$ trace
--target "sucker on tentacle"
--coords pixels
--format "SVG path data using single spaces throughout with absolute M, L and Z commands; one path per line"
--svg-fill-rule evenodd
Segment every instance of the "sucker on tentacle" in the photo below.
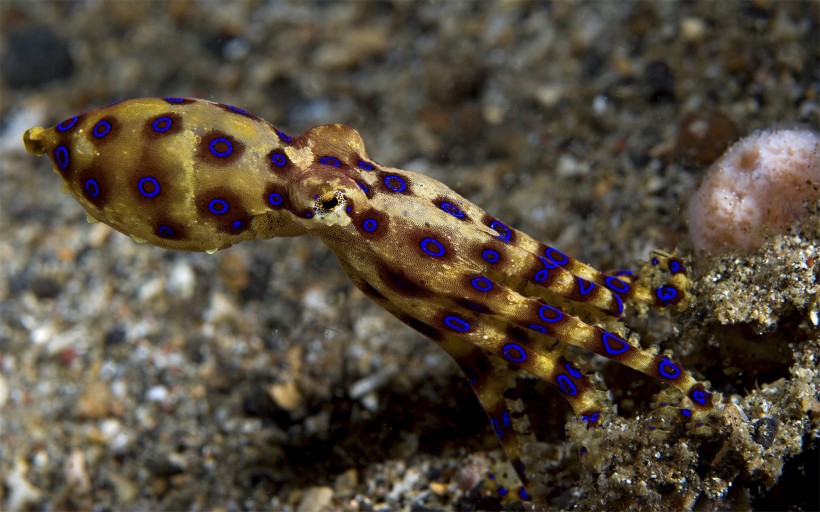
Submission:
M 507 225 L 429 176 L 381 165 L 370 158 L 358 133 L 345 125 L 322 125 L 294 137 L 240 108 L 204 100 L 181 98 L 149 98 L 123 101 L 65 120 L 50 129 L 30 128 L 23 137 L 29 153 L 50 156 L 69 193 L 77 199 L 90 216 L 139 241 L 171 249 L 213 252 L 246 240 L 315 234 L 333 251 L 356 286 L 385 309 L 438 344 L 458 363 L 490 419 L 491 425 L 523 484 L 527 479 L 521 455 L 523 443 L 502 393 L 508 377 L 524 371 L 546 381 L 567 399 L 576 415 L 594 427 L 606 407 L 605 395 L 563 355 L 570 344 L 600 354 L 679 389 L 685 395 L 680 406 L 684 418 L 705 415 L 714 407 L 712 394 L 677 363 L 630 344 L 618 319 L 626 307 L 684 307 L 689 285 L 683 260 L 658 252 L 651 263 L 666 277 L 602 273 Z

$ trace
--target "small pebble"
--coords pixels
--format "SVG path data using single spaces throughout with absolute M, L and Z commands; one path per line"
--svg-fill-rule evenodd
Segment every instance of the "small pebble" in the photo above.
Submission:
M 101 381 L 96 381 L 87 385 L 83 391 L 75 406 L 75 412 L 80 418 L 96 419 L 105 417 L 111 414 L 114 403 L 114 398 L 111 393 L 108 383 Z
M 64 465 L 64 478 L 73 491 L 79 494 L 87 494 L 91 489 L 91 483 L 86 466 L 86 461 L 84 453 L 80 450 L 75 449 L 70 454 Z
M 117 474 L 109 473 L 107 476 L 108 480 L 112 483 L 117 497 L 118 503 L 126 505 L 134 501 L 138 493 L 138 487 L 130 480 Z
M 146 399 L 150 401 L 163 402 L 167 399 L 169 394 L 168 389 L 164 386 L 160 386 L 151 387 L 146 394 Z
M 333 489 L 329 487 L 311 487 L 305 491 L 299 504 L 297 507 L 297 512 L 318 512 L 329 506 L 333 497 L 334 493 Z
M 180 261 L 173 265 L 169 273 L 166 283 L 166 289 L 169 294 L 178 296 L 183 299 L 190 299 L 193 295 L 196 284 L 196 275 L 192 267 L 184 261 Z
M 431 491 L 438 496 L 442 496 L 446 494 L 448 490 L 449 485 L 439 482 L 431 482 L 429 485 Z
M 692 43 L 701 41 L 707 32 L 707 26 L 701 19 L 692 17 L 684 17 L 680 23 L 680 31 L 681 35 L 685 41 Z
M 268 394 L 279 407 L 289 412 L 291 412 L 298 408 L 302 403 L 302 397 L 297 386 L 294 382 L 290 381 L 284 383 L 271 385 L 268 389 Z
M 7 381 L 4 376 L 0 373 L 0 410 L 4 407 L 8 400 L 10 393 L 10 389 Z
M 138 294 L 139 300 L 143 302 L 153 302 L 163 295 L 165 287 L 163 277 L 156 277 L 149 280 L 140 287 Z

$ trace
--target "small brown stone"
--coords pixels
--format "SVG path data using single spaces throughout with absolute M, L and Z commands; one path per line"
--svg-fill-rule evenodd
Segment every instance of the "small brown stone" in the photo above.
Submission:
M 113 414 L 122 407 L 114 398 L 109 388 L 108 383 L 101 381 L 97 381 L 89 384 L 85 389 L 79 399 L 75 407 L 75 412 L 80 418 L 96 419 L 108 416 Z
M 280 408 L 290 412 L 298 408 L 302 402 L 302 397 L 296 384 L 293 381 L 284 383 L 271 385 L 268 389 L 268 394 Z

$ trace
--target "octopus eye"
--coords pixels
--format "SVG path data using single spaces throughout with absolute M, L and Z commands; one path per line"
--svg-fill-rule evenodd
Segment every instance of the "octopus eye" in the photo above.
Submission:
M 319 196 L 315 196 L 316 202 L 314 203 L 316 209 L 322 212 L 327 213 L 331 212 L 342 206 L 346 203 L 345 197 L 343 191 L 332 191 Z
M 338 198 L 335 195 L 331 198 L 326 200 L 321 203 L 322 209 L 327 210 L 332 210 L 336 208 L 339 204 Z

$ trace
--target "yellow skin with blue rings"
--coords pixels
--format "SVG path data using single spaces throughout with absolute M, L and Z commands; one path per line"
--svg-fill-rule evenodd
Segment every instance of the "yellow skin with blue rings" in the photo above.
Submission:
M 683 418 L 693 421 L 713 409 L 713 398 L 706 386 L 672 360 L 643 349 L 628 338 L 620 320 L 626 306 L 683 308 L 690 284 L 682 260 L 658 252 L 653 256 L 651 272 L 639 276 L 603 273 L 507 225 L 438 181 L 418 173 L 387 167 L 371 160 L 357 131 L 341 124 L 315 126 L 300 136 L 291 136 L 243 109 L 207 100 L 169 97 L 126 100 L 66 119 L 52 128 L 31 127 L 23 137 L 29 153 L 49 156 L 66 189 L 90 216 L 137 240 L 173 250 L 214 252 L 247 240 L 314 234 L 334 252 L 346 273 L 360 290 L 389 312 L 434 341 L 456 361 L 468 379 L 522 484 L 514 494 L 526 499 L 527 472 L 522 460 L 523 436 L 514 428 L 515 418 L 503 395 L 513 377 L 523 372 L 544 380 L 565 396 L 576 415 L 595 427 L 607 410 L 607 396 L 564 356 L 572 345 L 601 355 L 678 388 L 684 394 L 680 407 Z

